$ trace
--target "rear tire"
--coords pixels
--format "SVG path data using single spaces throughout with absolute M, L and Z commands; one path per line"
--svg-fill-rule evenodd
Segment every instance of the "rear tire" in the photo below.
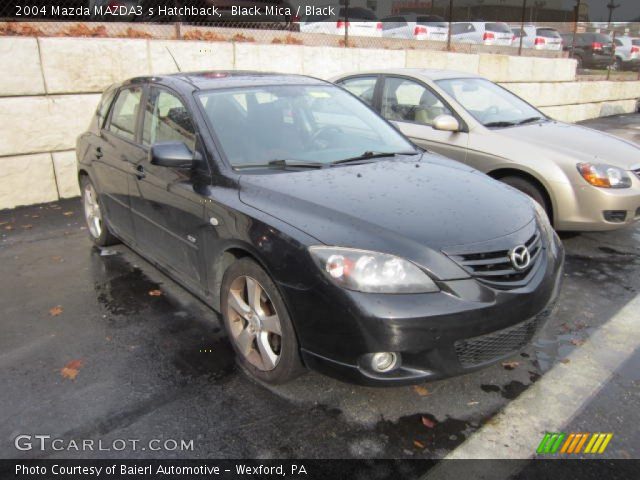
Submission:
M 242 258 L 233 263 L 224 274 L 221 289 L 221 310 L 226 330 L 236 354 L 236 358 L 241 367 L 253 377 L 268 384 L 281 384 L 292 380 L 305 371 L 300 359 L 298 343 L 293 326 L 284 302 L 276 286 L 267 273 L 255 262 L 248 258 Z
M 81 191 L 83 208 L 89 234 L 89 236 L 95 245 L 102 247 L 112 245 L 120 242 L 118 238 L 112 234 L 110 230 L 104 214 L 104 210 L 99 196 L 93 184 L 87 175 L 83 175 L 80 180 Z
M 499 179 L 499 181 L 505 183 L 527 195 L 534 200 L 544 208 L 550 220 L 552 217 L 551 207 L 544 193 L 532 182 L 524 178 L 516 176 L 507 176 Z

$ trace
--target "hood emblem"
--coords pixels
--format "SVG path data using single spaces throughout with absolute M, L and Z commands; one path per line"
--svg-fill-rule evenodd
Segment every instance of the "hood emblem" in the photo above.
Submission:
M 531 261 L 531 257 L 530 253 L 528 249 L 525 245 L 520 245 L 513 248 L 509 253 L 509 258 L 513 266 L 516 270 L 521 271 L 525 269 L 530 265 Z

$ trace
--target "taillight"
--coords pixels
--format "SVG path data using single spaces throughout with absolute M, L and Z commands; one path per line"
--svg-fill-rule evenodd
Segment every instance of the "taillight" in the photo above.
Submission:
M 490 32 L 485 32 L 483 36 L 483 41 L 492 40 L 496 39 L 494 33 Z
M 376 29 L 380 31 L 384 28 L 383 27 L 382 22 L 378 22 L 376 25 Z
M 517 38 L 515 34 L 513 35 L 512 36 L 512 43 L 516 41 Z
M 350 24 L 351 23 L 340 20 L 338 22 L 337 20 L 336 27 L 339 29 L 344 28 L 350 26 Z
M 428 31 L 427 27 L 423 26 L 415 26 L 414 31 L 414 36 L 422 35 L 426 35 L 428 32 Z
M 592 45 L 591 44 L 593 50 L 602 50 L 603 48 L 603 44 L 599 42 L 593 42 Z
M 640 47 L 636 46 L 632 46 L 631 48 L 631 52 L 632 54 L 635 53 L 640 53 Z
M 534 45 L 542 45 L 546 44 L 546 40 L 544 38 L 540 37 L 536 37 L 534 43 Z
M 295 23 L 299 23 L 300 22 L 300 18 L 299 16 L 294 14 L 291 18 L 291 22 Z

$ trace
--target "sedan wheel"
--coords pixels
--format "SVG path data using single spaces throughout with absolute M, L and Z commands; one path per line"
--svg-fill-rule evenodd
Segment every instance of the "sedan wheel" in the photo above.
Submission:
M 118 243 L 119 240 L 112 234 L 110 230 L 102 209 L 99 196 L 93 184 L 87 175 L 83 175 L 80 180 L 82 195 L 82 201 L 84 213 L 91 240 L 97 245 L 101 247 Z
M 245 372 L 262 381 L 272 384 L 286 383 L 305 371 L 300 359 L 298 342 L 291 319 L 280 292 L 271 278 L 256 262 L 249 258 L 241 258 L 231 265 L 224 274 L 221 289 L 221 311 L 227 332 L 236 353 L 238 362 Z
M 250 363 L 262 371 L 270 371 L 276 367 L 280 359 L 282 338 L 280 321 L 275 307 L 262 286 L 256 279 L 246 276 L 240 276 L 233 281 L 229 294 L 228 307 L 228 315 L 231 321 L 231 335 L 239 351 L 246 359 Z
M 103 225 L 102 215 L 95 190 L 92 184 L 90 182 L 85 185 L 83 196 L 83 204 L 86 222 L 90 233 L 94 239 L 99 239 L 102 233 Z

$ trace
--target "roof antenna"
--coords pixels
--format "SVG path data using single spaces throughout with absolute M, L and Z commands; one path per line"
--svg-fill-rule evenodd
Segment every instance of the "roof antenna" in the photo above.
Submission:
M 170 50 L 166 45 L 165 47 L 166 49 L 169 54 L 173 60 L 177 68 L 179 73 L 182 73 L 182 71 L 179 65 L 174 56 Z

